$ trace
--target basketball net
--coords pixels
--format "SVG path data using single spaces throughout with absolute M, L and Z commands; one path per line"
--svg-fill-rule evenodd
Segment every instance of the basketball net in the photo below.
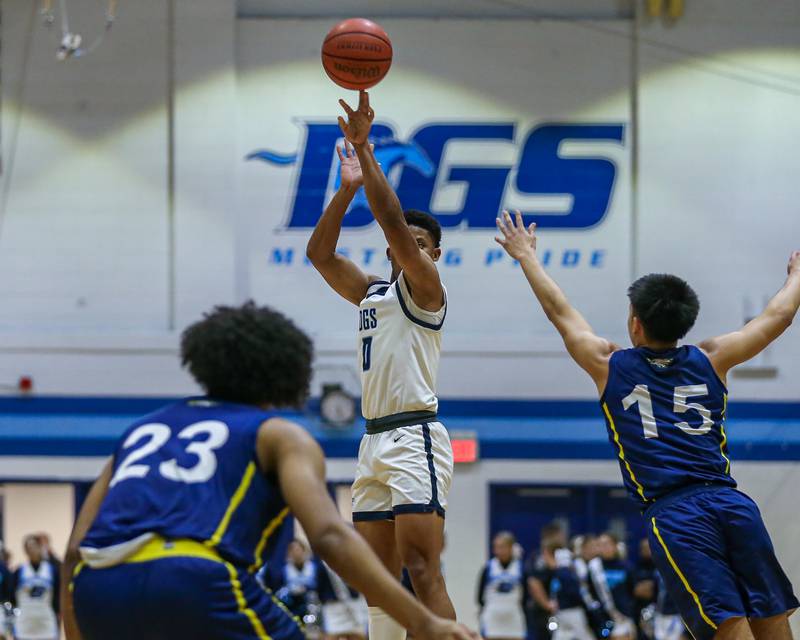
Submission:
M 99 36 L 88 46 L 84 46 L 84 39 L 82 35 L 71 30 L 69 20 L 67 0 L 59 0 L 59 6 L 58 11 L 60 15 L 61 33 L 61 39 L 59 47 L 56 53 L 56 59 L 63 61 L 69 59 L 83 57 L 90 54 L 100 46 L 111 29 L 116 17 L 118 0 L 109 0 L 105 12 L 105 26 Z M 43 24 L 51 29 L 57 20 L 53 6 L 53 0 L 42 0 L 40 14 Z

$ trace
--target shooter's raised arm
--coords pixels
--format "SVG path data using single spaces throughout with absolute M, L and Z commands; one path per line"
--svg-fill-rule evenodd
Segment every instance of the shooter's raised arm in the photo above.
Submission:
M 608 365 L 609 357 L 616 347 L 606 340 L 597 336 L 583 316 L 571 305 L 563 292 L 554 280 L 547 274 L 536 253 L 535 223 L 525 228 L 521 213 L 517 210 L 514 221 L 508 212 L 504 211 L 501 217 L 497 218 L 497 226 L 500 232 L 496 240 L 512 258 L 518 260 L 532 289 L 547 317 L 559 332 L 571 357 L 592 377 L 600 392 L 604 390 L 608 375 Z
M 784 285 L 770 301 L 763 312 L 751 320 L 740 330 L 701 342 L 698 346 L 705 351 L 719 376 L 724 380 L 730 369 L 754 357 L 782 334 L 792 323 L 800 307 L 800 251 L 796 251 L 791 254 L 787 270 L 788 275 Z
M 336 249 L 343 219 L 348 208 L 363 181 L 359 162 L 352 148 L 345 141 L 345 148 L 337 147 L 337 151 L 340 161 L 340 187 L 320 218 L 308 243 L 306 253 L 307 257 L 331 287 L 344 298 L 357 306 L 365 296 L 370 282 L 381 279 L 376 276 L 368 276 L 352 261 L 337 253 Z
M 341 116 L 338 122 L 346 138 L 354 146 L 362 168 L 365 192 L 372 212 L 384 233 L 392 253 L 410 284 L 415 302 L 424 309 L 435 311 L 443 305 L 443 289 L 434 261 L 423 251 L 406 223 L 401 204 L 376 159 L 368 139 L 374 112 L 369 104 L 369 97 L 366 91 L 360 91 L 358 110 L 354 110 L 343 100 L 339 100 L 348 117 L 347 123 Z

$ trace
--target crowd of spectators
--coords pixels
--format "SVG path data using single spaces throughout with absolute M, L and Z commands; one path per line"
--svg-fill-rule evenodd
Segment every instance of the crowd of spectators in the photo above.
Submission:
M 637 563 L 631 563 L 626 545 L 610 533 L 580 535 L 568 540 L 564 529 L 557 522 L 542 528 L 540 547 L 527 556 L 510 532 L 498 532 L 492 542 L 492 556 L 479 573 L 477 601 L 480 608 L 481 633 L 488 640 L 591 640 L 609 638 L 621 640 L 690 640 L 653 564 L 647 539 L 639 541 Z M 363 597 L 348 587 L 323 561 L 314 558 L 305 542 L 297 538 L 289 544 L 285 560 L 263 567 L 258 578 L 293 615 L 304 622 L 310 637 L 325 640 L 364 640 L 367 635 L 367 605 Z M 16 564 L 0 542 L 0 640 L 57 640 L 59 636 L 59 559 L 51 549 L 48 535 L 40 533 L 26 536 L 23 542 L 25 557 Z
M 477 600 L 479 605 L 482 636 L 490 640 L 591 640 L 609 638 L 621 640 L 688 640 L 689 636 L 655 569 L 647 539 L 639 541 L 637 563 L 631 562 L 626 545 L 610 532 L 576 536 L 569 541 L 563 528 L 556 522 L 542 528 L 540 547 L 526 558 L 511 532 L 499 532 L 493 539 L 492 556 L 479 575 Z

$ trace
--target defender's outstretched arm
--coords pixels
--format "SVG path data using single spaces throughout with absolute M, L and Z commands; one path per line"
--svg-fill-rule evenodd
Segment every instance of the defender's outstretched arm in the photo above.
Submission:
M 340 174 L 341 178 L 340 187 L 326 208 L 318 222 L 307 245 L 306 256 L 331 287 L 344 298 L 356 305 L 365 297 L 369 284 L 381 278 L 367 275 L 352 261 L 336 252 L 343 219 L 348 208 L 363 181 L 362 174 L 358 159 L 350 146 L 346 142 L 344 151 L 337 144 L 337 151 L 341 164 Z
M 328 492 L 325 479 L 325 466 L 323 454 L 318 444 L 304 429 L 290 422 L 275 418 L 265 423 L 258 433 L 257 454 L 263 472 L 276 474 L 288 505 L 303 527 L 315 552 L 339 575 L 350 585 L 391 616 L 418 638 L 425 640 L 475 640 L 478 636 L 455 622 L 436 617 L 409 594 L 397 579 L 389 573 L 361 536 L 341 518 Z
M 112 461 L 109 461 L 91 488 L 85 500 L 71 533 L 61 570 L 60 581 L 60 606 L 67 640 L 82 640 L 82 635 L 77 624 L 74 609 L 72 591 L 70 587 L 75 569 L 80 561 L 80 544 L 94 522 L 103 500 L 107 493 L 113 470 Z
M 369 104 L 369 97 L 367 91 L 360 91 L 358 110 L 353 110 L 343 99 L 339 102 L 349 118 L 347 123 L 339 116 L 340 128 L 356 150 L 362 168 L 365 192 L 372 212 L 383 231 L 393 254 L 410 283 L 415 301 L 422 307 L 437 311 L 443 303 L 443 291 L 439 275 L 433 260 L 420 249 L 405 220 L 401 204 L 375 157 L 372 147 L 367 141 L 374 113 Z
M 560 333 L 569 353 L 575 362 L 591 376 L 602 394 L 607 381 L 609 356 L 618 348 L 607 340 L 597 336 L 583 316 L 573 307 L 555 281 L 548 275 L 536 254 L 535 222 L 525 229 L 521 213 L 517 210 L 514 221 L 508 212 L 504 211 L 501 217 L 497 218 L 497 225 L 501 235 L 495 238 L 511 257 L 518 260 L 532 289 L 547 317 Z
M 706 352 L 719 377 L 724 380 L 730 369 L 754 357 L 782 334 L 792 323 L 800 307 L 800 251 L 794 251 L 790 258 L 787 270 L 788 276 L 783 287 L 770 301 L 764 311 L 758 316 L 750 321 L 740 330 L 703 341 L 698 346 Z

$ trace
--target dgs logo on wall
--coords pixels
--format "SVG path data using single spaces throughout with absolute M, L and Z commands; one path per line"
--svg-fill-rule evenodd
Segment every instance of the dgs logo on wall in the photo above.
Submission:
M 452 164 L 443 168 L 442 161 L 448 143 L 459 141 L 495 143 L 515 141 L 517 124 L 511 123 L 462 123 L 430 123 L 417 130 L 406 143 L 398 140 L 394 129 L 387 124 L 375 123 L 372 129 L 376 155 L 385 173 L 392 178 L 399 198 L 404 207 L 433 212 L 444 227 L 494 228 L 497 213 L 504 208 L 511 172 L 517 193 L 535 196 L 569 196 L 571 205 L 568 211 L 555 215 L 546 212 L 524 211 L 526 222 L 535 221 L 541 227 L 582 229 L 596 226 L 607 213 L 615 185 L 617 167 L 610 158 L 593 155 L 564 157 L 559 152 L 564 142 L 602 142 L 624 145 L 624 125 L 620 123 L 548 123 L 535 126 L 524 136 L 515 166 L 481 166 L 481 157 L 476 157 L 474 163 Z M 305 145 L 299 154 L 283 155 L 267 150 L 253 151 L 246 160 L 260 160 L 273 165 L 299 165 L 287 228 L 310 228 L 315 226 L 324 208 L 332 173 L 339 168 L 334 147 L 342 135 L 336 123 L 305 122 Z M 436 188 L 444 182 L 460 182 L 467 187 L 460 211 L 437 211 L 434 207 Z M 344 221 L 344 227 L 362 227 L 373 223 L 362 189 Z

